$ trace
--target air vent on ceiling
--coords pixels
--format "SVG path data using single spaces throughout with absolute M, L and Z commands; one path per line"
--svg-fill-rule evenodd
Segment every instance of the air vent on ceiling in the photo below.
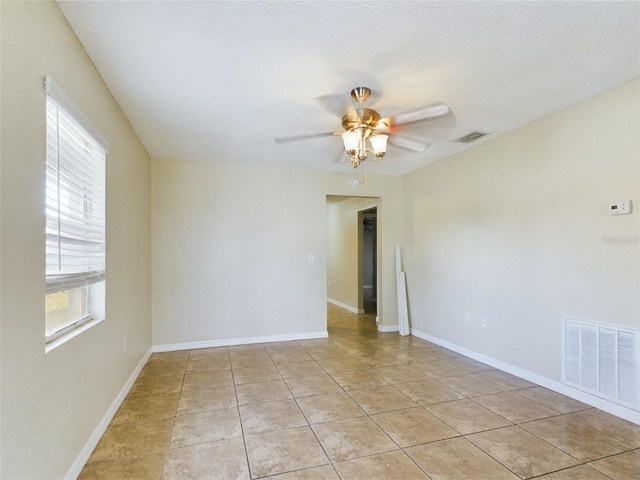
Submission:
M 487 133 L 476 131 L 475 131 L 471 133 L 458 139 L 457 141 L 463 143 L 469 143 L 474 141 L 486 135 L 487 135 Z

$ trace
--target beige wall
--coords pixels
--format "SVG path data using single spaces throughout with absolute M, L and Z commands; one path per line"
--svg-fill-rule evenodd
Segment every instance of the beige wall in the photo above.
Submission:
M 2 331 L 2 275 L 0 274 L 0 452 L 2 451 L 2 436 L 1 432 L 3 431 L 2 414 L 2 397 L 1 393 L 2 383 Z M 2 115 L 0 114 L 0 272 L 2 271 L 2 223 L 1 219 L 2 205 L 2 178 L 1 174 L 2 170 Z M 2 57 L 1 47 L 2 33 L 2 6 L 0 5 L 0 113 L 2 111 L 2 97 L 1 93 L 2 67 L 1 57 Z M 0 476 L 2 475 L 3 467 L 2 454 L 0 453 Z
M 1 219 L 0 246 L 2 295 L 0 304 L 1 326 L 1 435 L 2 479 L 64 478 L 151 344 L 150 283 L 150 162 L 146 152 L 54 2 L 4 2 L 0 3 L 1 19 L 1 156 L 0 213 Z M 107 316 L 104 321 L 46 354 L 44 339 L 44 257 L 45 93 L 42 84 L 44 75 L 51 75 L 111 143 L 107 159 Z M 128 349 L 124 351 L 123 340 L 128 335 Z
M 634 81 L 404 177 L 404 212 L 405 265 L 412 327 L 429 335 L 555 381 L 560 381 L 561 315 L 640 329 L 640 211 L 640 121 L 639 82 Z M 608 203 L 630 199 L 636 202 L 636 211 L 627 216 L 608 216 Z M 465 324 L 465 312 L 472 314 L 472 325 Z M 482 315 L 487 318 L 487 329 L 478 325 Z M 607 243 L 607 238 L 622 238 L 617 244 Z
M 326 195 L 354 193 L 349 184 L 352 175 L 298 169 L 175 161 L 153 159 L 153 182 L 153 343 L 160 349 L 191 346 L 194 342 L 219 343 L 278 337 L 318 336 L 326 333 L 327 268 L 326 247 L 327 242 Z M 387 253 L 392 257 L 394 244 L 401 242 L 401 178 L 375 177 L 371 176 L 361 190 L 364 195 L 382 197 L 381 221 Z M 386 276 L 383 280 L 383 299 L 389 305 L 394 305 L 395 278 Z M 397 315 L 391 307 L 381 313 L 381 323 L 397 324 Z M 314 255 L 314 262 L 308 262 L 309 253 Z M 279 305 L 279 313 L 274 313 L 274 305 Z

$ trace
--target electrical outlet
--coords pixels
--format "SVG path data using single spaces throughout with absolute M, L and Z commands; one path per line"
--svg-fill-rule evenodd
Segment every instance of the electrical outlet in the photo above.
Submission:
M 128 341 L 127 336 L 124 336 L 123 345 L 124 350 L 127 350 L 128 345 Z
M 486 328 L 487 324 L 486 318 L 485 317 L 481 317 L 480 322 L 481 327 Z
M 280 310 L 280 306 L 276 304 L 273 309 L 274 310 L 274 314 L 279 314 Z
M 466 313 L 465 316 L 465 322 L 466 324 L 470 324 L 471 322 L 471 315 L 470 313 Z

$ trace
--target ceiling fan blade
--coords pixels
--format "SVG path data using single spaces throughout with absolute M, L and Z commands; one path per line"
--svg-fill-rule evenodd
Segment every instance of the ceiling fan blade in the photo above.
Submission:
M 332 161 L 333 164 L 344 164 L 348 162 L 349 160 L 350 159 L 342 147 L 337 153 L 335 157 Z
M 333 114 L 339 118 L 341 118 L 347 110 L 354 108 L 352 102 L 349 97 L 342 94 L 331 94 L 314 98 L 315 100 L 321 104 L 325 109 Z
M 445 104 L 441 103 L 416 110 L 397 115 L 391 118 L 391 124 L 395 126 L 398 125 L 402 125 L 444 115 L 450 112 L 449 107 Z
M 399 136 L 396 134 L 389 136 L 388 141 L 389 143 L 398 147 L 417 152 L 423 152 L 427 147 L 427 145 L 410 139 L 406 137 Z
M 298 135 L 295 136 L 281 137 L 274 138 L 274 141 L 279 144 L 283 144 L 311 139 L 316 138 L 331 136 L 342 134 L 339 132 L 323 132 L 321 133 L 317 133 Z

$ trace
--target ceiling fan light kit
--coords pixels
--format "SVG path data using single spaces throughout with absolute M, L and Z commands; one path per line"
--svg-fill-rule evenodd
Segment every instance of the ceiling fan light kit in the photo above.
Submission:
M 368 157 L 368 153 L 372 152 L 377 160 L 385 156 L 387 144 L 389 125 L 374 109 L 363 108 L 363 104 L 369 97 L 372 91 L 366 87 L 356 87 L 351 92 L 351 96 L 357 103 L 357 109 L 344 115 L 342 119 L 342 125 L 346 132 L 342 136 L 345 149 L 351 160 L 352 167 L 356 168 Z

